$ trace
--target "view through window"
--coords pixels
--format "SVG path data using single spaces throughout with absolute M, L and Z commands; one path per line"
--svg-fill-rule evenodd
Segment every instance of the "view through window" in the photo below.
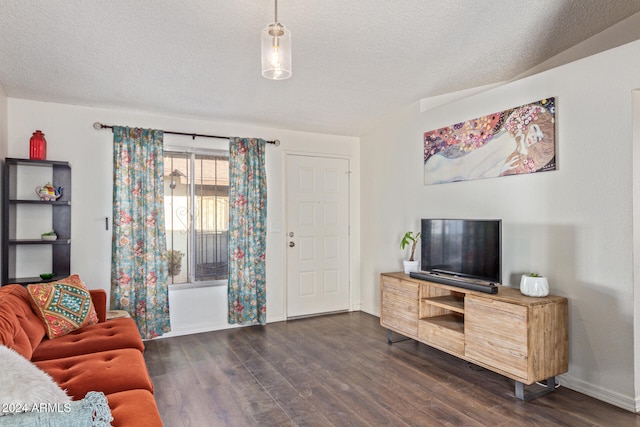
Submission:
M 228 280 L 228 201 L 229 173 L 228 152 L 173 152 L 165 149 L 164 157 L 165 199 L 165 215 L 169 269 L 169 284 L 177 284 L 224 280 Z

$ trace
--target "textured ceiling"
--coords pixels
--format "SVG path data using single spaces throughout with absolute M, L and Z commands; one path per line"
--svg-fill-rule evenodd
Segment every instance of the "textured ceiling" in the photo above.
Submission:
M 315 132 L 357 136 L 371 128 L 374 123 L 406 104 L 424 98 L 512 79 L 561 52 L 640 11 L 640 0 L 315 0 L 279 0 L 279 21 L 292 31 L 293 77 L 283 81 L 269 81 L 260 76 L 260 30 L 274 19 L 273 0 L 19 0 L 0 0 L 0 83 L 9 97 L 73 104 L 153 112 Z

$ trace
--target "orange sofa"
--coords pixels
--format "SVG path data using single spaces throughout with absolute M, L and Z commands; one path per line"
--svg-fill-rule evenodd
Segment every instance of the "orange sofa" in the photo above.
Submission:
M 153 386 L 143 356 L 144 346 L 134 321 L 128 318 L 119 318 L 106 321 L 106 292 L 102 290 L 89 290 L 100 323 L 87 326 L 60 337 L 49 339 L 42 321 L 32 309 L 29 292 L 22 285 L 8 285 L 0 288 L 0 344 L 13 349 L 52 377 L 55 382 L 74 400 L 82 400 L 89 391 L 101 391 L 106 395 L 113 418 L 112 425 L 116 427 L 125 426 L 163 426 L 153 394 Z

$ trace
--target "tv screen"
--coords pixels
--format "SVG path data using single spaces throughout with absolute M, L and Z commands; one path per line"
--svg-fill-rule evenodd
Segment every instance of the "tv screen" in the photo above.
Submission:
M 477 279 L 495 283 L 501 283 L 501 220 L 440 219 L 421 219 L 421 270 L 438 274 L 445 274 L 467 278 Z

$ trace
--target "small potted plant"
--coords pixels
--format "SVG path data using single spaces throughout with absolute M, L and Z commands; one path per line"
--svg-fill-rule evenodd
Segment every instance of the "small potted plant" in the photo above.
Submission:
M 419 232 L 415 234 L 411 231 L 407 231 L 404 235 L 401 240 L 400 246 L 404 250 L 407 246 L 411 245 L 410 256 L 408 260 L 403 260 L 404 268 L 404 272 L 407 274 L 418 270 L 419 262 L 414 259 L 416 247 L 418 242 L 420 238 L 421 233 Z
M 543 297 L 549 295 L 549 285 L 546 277 L 542 276 L 537 273 L 529 273 L 521 275 L 520 288 L 521 293 L 528 296 L 537 297 Z
M 184 253 L 178 250 L 169 250 L 168 253 L 169 262 L 168 263 L 168 276 L 174 276 L 179 275 L 181 271 L 181 266 L 182 260 Z
M 41 239 L 47 241 L 53 241 L 57 239 L 57 236 L 54 230 L 51 230 L 51 231 L 41 234 Z

